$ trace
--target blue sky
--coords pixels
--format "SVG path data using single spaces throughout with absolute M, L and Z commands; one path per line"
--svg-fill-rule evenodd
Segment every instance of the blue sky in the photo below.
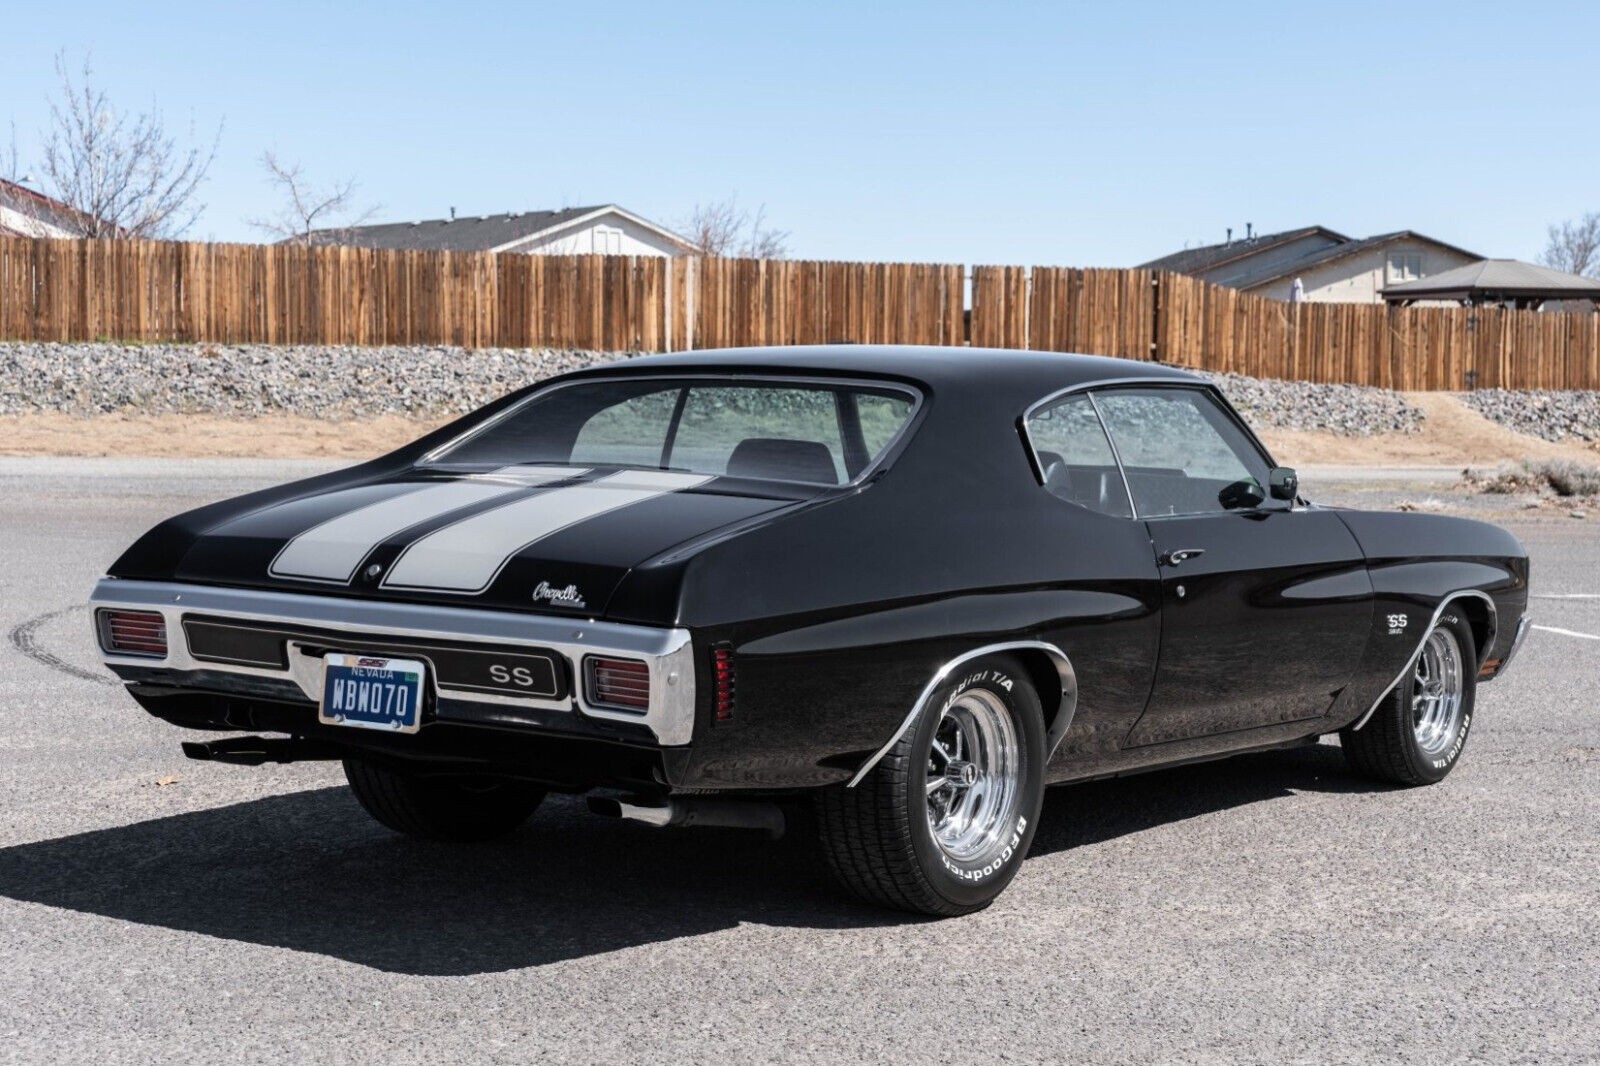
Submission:
M 256 160 L 268 146 L 326 179 L 353 175 L 385 221 L 615 201 L 667 225 L 683 220 L 696 202 L 735 195 L 787 230 L 796 257 L 1123 266 L 1253 225 L 1262 232 L 1317 222 L 1356 236 L 1411 227 L 1485 255 L 1536 256 L 1549 222 L 1600 209 L 1600 138 L 1594 135 L 1600 5 L 1521 3 L 1248 4 L 1034 3 L 485 3 L 82 3 L 13 5 L 0 23 L 0 125 L 13 120 L 25 163 L 46 120 L 54 52 L 91 53 L 99 82 L 125 110 L 159 104 L 170 126 L 226 124 L 193 237 L 245 241 L 272 198 Z

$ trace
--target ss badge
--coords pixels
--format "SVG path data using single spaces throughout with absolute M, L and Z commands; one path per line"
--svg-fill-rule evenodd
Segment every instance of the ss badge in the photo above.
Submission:
M 1409 621 L 1408 615 L 1401 613 L 1396 613 L 1387 615 L 1388 633 L 1391 636 L 1403 635 Z

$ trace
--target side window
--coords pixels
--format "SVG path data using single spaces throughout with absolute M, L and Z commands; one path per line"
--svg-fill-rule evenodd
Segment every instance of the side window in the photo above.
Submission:
M 1069 502 L 1116 517 L 1133 517 L 1124 483 L 1102 425 L 1088 397 L 1080 394 L 1071 396 L 1031 414 L 1026 423 L 1027 433 L 1040 465 L 1048 491 Z
M 1265 462 L 1248 439 L 1209 395 L 1195 389 L 1131 389 L 1096 392 L 1096 402 L 1120 457 L 1140 517 L 1213 513 L 1260 504 L 1267 471 Z
M 601 409 L 586 421 L 578 431 L 569 460 L 574 463 L 614 464 L 653 467 L 660 465 L 667 435 L 680 390 L 675 387 L 639 395 Z

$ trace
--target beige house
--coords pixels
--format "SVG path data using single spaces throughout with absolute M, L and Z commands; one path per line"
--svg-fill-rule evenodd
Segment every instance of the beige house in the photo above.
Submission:
M 1320 226 L 1262 235 L 1248 233 L 1245 239 L 1184 250 L 1139 265 L 1146 269 L 1171 270 L 1244 291 L 1286 301 L 1294 299 L 1297 280 L 1300 287 L 1299 299 L 1324 302 L 1383 303 L 1382 290 L 1389 286 L 1417 280 L 1483 260 L 1481 256 L 1412 231 L 1400 231 L 1357 240 Z

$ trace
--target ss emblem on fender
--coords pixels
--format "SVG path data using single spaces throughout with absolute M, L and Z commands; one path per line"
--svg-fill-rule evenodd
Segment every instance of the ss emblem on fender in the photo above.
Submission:
M 1392 636 L 1402 634 L 1408 625 L 1409 619 L 1408 615 L 1401 613 L 1387 615 L 1388 633 Z

